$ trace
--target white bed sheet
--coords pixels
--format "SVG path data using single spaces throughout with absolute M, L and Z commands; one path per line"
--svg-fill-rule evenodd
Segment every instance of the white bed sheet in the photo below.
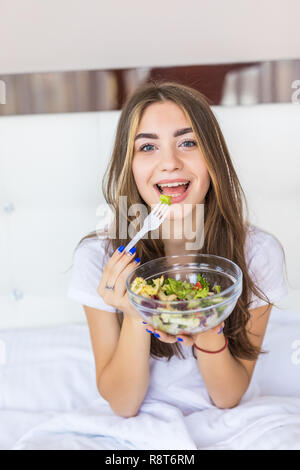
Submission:
M 250 387 L 239 406 L 230 410 L 219 410 L 211 404 L 194 360 L 189 354 L 190 348 L 183 348 L 188 357 L 185 361 L 175 358 L 168 362 L 151 360 L 151 379 L 150 386 L 138 416 L 127 419 L 114 415 L 108 404 L 98 393 L 95 381 L 94 359 L 87 325 L 78 324 L 44 328 L 0 330 L 0 341 L 2 345 L 2 361 L 0 357 L 0 449 L 220 449 L 275 448 L 300 449 L 300 313 L 273 309 L 263 347 L 271 353 L 259 358 Z

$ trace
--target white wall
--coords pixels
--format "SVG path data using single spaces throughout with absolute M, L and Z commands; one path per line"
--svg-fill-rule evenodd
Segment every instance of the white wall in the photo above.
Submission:
M 118 68 L 236 62 L 296 58 L 300 57 L 299 23 L 300 13 L 300 0 L 185 0 L 151 0 L 151 2 L 138 0 L 107 0 L 106 2 L 98 0 L 0 0 L 0 74 L 36 72 Z

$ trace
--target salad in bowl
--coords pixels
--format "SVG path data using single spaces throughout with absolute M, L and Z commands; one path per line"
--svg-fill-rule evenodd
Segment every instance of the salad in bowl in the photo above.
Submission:
M 220 256 L 205 254 L 188 254 L 163 257 L 152 260 L 137 267 L 127 278 L 126 285 L 130 302 L 146 321 L 156 329 L 173 335 L 184 334 L 192 334 L 214 328 L 228 317 L 234 308 L 242 290 L 242 271 L 236 264 L 229 260 Z

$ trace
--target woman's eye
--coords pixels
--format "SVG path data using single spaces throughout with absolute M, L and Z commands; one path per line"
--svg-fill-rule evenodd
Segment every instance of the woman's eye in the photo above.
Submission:
M 189 147 L 196 145 L 196 142 L 192 140 L 186 140 L 188 141 L 184 141 L 181 145 L 186 144 L 193 144 L 191 145 L 186 146 Z
M 150 144 L 144 144 L 139 150 L 143 152 L 147 152 L 153 150 L 154 145 Z M 187 140 L 183 142 L 180 145 L 187 147 L 192 147 L 196 145 L 196 142 L 193 140 Z M 184 145 L 184 144 L 188 144 L 189 145 Z M 150 150 L 149 148 L 150 146 Z
M 145 151 L 145 148 L 148 147 L 153 147 L 153 145 L 151 144 L 147 144 L 143 145 L 140 149 L 140 151 Z

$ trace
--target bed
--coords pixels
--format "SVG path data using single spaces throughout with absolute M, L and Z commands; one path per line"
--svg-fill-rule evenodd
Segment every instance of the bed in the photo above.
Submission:
M 184 360 L 172 358 L 164 375 L 166 363 L 155 360 L 151 362 L 151 384 L 138 415 L 131 418 L 125 418 L 115 415 L 108 404 L 98 393 L 95 382 L 94 362 L 88 327 L 82 324 L 62 325 L 52 327 L 0 330 L 2 350 L 0 405 L 0 449 L 25 450 L 66 449 L 99 450 L 184 449 L 188 450 L 221 449 L 300 449 L 300 315 L 292 311 L 284 311 L 274 308 L 263 346 L 270 353 L 259 358 L 250 387 L 239 406 L 231 409 L 218 409 L 210 403 L 200 377 L 195 376 L 197 369 L 196 362 L 191 356 Z

